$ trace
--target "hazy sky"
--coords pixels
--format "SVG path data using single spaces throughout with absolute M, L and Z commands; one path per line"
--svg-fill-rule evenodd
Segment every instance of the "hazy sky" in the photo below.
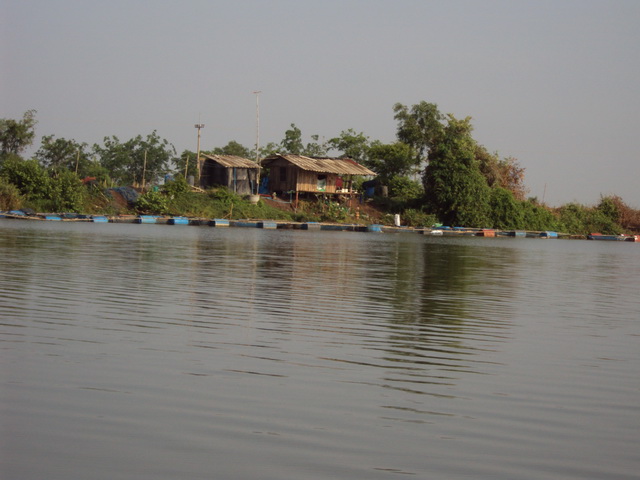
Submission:
M 196 122 L 204 122 L 201 147 L 206 150 L 235 140 L 250 148 L 256 143 L 255 90 L 260 90 L 260 144 L 280 141 L 292 122 L 301 129 L 306 143 L 314 133 L 327 140 L 350 128 L 384 142 L 394 142 L 396 129 L 392 108 L 396 101 L 410 106 L 423 100 L 437 104 L 442 113 L 473 117 L 474 137 L 489 150 L 517 158 L 525 170 L 530 194 L 554 206 L 573 201 L 595 205 L 601 195 L 618 194 L 632 207 L 640 207 L 639 129 L 640 113 L 640 1 L 542 0 L 538 1 L 327 0 L 218 1 L 214 0 L 0 0 L 0 118 L 20 118 L 27 109 L 37 109 L 37 147 L 43 134 L 94 144 L 113 134 L 123 141 L 156 131 L 179 150 L 196 150 Z

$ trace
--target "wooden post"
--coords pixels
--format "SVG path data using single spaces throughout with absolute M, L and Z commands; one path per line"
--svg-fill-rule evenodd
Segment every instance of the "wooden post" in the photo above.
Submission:
M 145 150 L 144 153 L 143 169 L 142 178 L 142 189 L 144 192 L 146 182 L 145 180 L 146 170 L 147 154 L 147 150 Z

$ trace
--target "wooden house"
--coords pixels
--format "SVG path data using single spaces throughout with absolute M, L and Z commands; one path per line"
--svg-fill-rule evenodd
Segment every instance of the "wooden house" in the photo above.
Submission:
M 256 183 L 260 167 L 256 162 L 242 157 L 230 155 L 206 155 L 200 155 L 203 159 L 202 172 L 200 180 L 200 187 L 205 188 L 216 186 L 223 186 L 234 192 L 244 195 L 251 194 L 256 191 Z
M 268 184 L 270 192 L 281 193 L 286 192 L 291 193 L 295 192 L 296 196 L 300 193 L 314 193 L 348 195 L 355 195 L 356 193 L 353 188 L 353 176 L 372 176 L 377 174 L 349 158 L 320 158 L 286 154 L 276 154 L 263 159 L 261 163 L 262 167 L 269 169 L 268 176 Z

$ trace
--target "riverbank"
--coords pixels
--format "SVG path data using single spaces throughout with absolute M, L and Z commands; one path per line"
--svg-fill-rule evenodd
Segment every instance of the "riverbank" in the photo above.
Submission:
M 156 215 L 86 215 L 71 213 L 58 214 L 48 213 L 32 213 L 21 210 L 15 210 L 7 212 L 0 212 L 0 219 L 53 222 L 123 223 L 186 226 L 204 226 L 222 228 L 256 228 L 274 230 L 280 229 L 297 230 L 367 232 L 382 233 L 408 233 L 449 237 L 476 236 L 488 238 L 503 237 L 519 238 L 612 240 L 617 241 L 640 242 L 640 235 L 599 236 L 599 234 L 577 235 L 547 231 L 505 230 L 441 226 L 423 227 L 393 226 L 371 223 L 298 222 L 285 220 L 247 219 L 229 219 Z

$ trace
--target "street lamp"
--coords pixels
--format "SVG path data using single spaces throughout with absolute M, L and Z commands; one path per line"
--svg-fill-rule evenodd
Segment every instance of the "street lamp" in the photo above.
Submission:
M 201 187 L 202 185 L 202 165 L 200 157 L 200 140 L 201 134 L 200 130 L 205 127 L 205 125 L 201 123 L 199 123 L 194 125 L 197 130 L 197 162 L 199 177 L 199 182 Z
M 256 135 L 255 156 L 255 160 L 258 166 L 256 182 L 256 195 L 259 195 L 260 185 L 260 173 L 259 150 L 259 129 L 260 131 L 259 122 L 259 96 L 262 91 L 255 91 L 252 93 L 256 95 Z

